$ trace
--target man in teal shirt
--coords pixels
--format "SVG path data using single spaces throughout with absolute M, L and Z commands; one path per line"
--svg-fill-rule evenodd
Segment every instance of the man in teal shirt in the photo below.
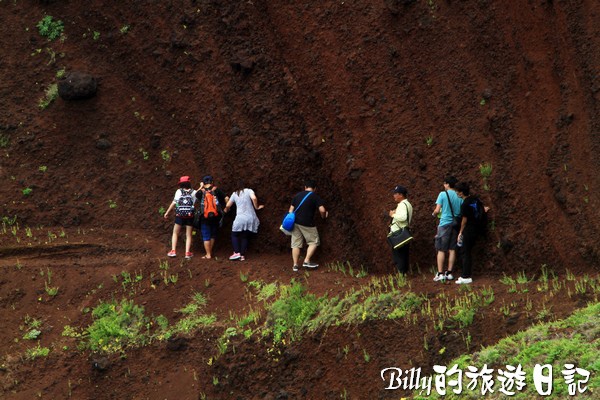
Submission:
M 440 213 L 440 219 L 435 238 L 435 246 L 437 253 L 437 273 L 433 281 L 441 281 L 454 279 L 452 273 L 456 259 L 456 249 L 459 225 L 455 227 L 453 223 L 455 218 L 459 222 L 462 200 L 453 189 L 458 181 L 454 176 L 447 176 L 444 180 L 444 191 L 439 193 L 432 216 L 437 217 Z M 448 252 L 448 268 L 444 273 L 446 254 Z

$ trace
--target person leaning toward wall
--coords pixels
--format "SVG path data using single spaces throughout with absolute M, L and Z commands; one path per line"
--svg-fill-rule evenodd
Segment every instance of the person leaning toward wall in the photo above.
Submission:
M 176 192 L 173 200 L 170 204 L 164 215 L 164 219 L 167 220 L 172 210 L 175 209 L 175 221 L 172 236 L 172 241 L 171 250 L 167 253 L 168 257 L 176 257 L 176 250 L 178 238 L 183 226 L 184 227 L 186 236 L 185 253 L 185 258 L 190 260 L 193 256 L 191 249 L 192 243 L 193 223 L 195 211 L 195 201 L 196 191 L 191 188 L 191 181 L 189 176 L 182 176 L 178 182 L 179 188 Z
M 200 208 L 203 214 L 201 217 L 201 232 L 204 248 L 207 254 L 202 257 L 204 259 L 211 259 L 213 256 L 213 251 L 218 231 L 221 225 L 222 217 L 222 209 L 229 199 L 225 194 L 223 190 L 214 185 L 213 177 L 210 175 L 205 175 L 196 193 L 196 197 L 200 204 Z M 210 208 L 214 207 L 214 213 L 207 213 L 209 205 L 206 198 L 214 199 L 216 196 L 216 203 Z M 210 194 L 209 198 L 206 194 Z
M 320 244 L 320 239 L 318 231 L 316 227 L 314 217 L 317 210 L 323 219 L 327 219 L 329 214 L 324 205 L 324 201 L 315 193 L 316 189 L 316 182 L 311 179 L 307 179 L 304 186 L 304 191 L 298 192 L 293 198 L 288 212 L 296 212 L 295 222 L 291 237 L 291 243 L 293 263 L 293 272 L 299 271 L 299 259 L 303 243 L 306 242 L 307 246 L 306 255 L 302 266 L 306 268 L 313 269 L 318 267 L 318 264 L 313 262 L 312 258 L 317 248 Z
M 472 277 L 472 266 L 473 264 L 472 251 L 478 239 L 486 238 L 487 214 L 489 207 L 484 206 L 480 198 L 475 195 L 471 194 L 469 184 L 465 182 L 461 182 L 456 185 L 456 191 L 459 197 L 463 199 L 461 214 L 462 216 L 458 239 L 461 246 L 460 254 L 462 261 L 462 271 L 461 276 L 457 279 L 456 284 L 470 284 L 473 282 Z
M 228 259 L 232 261 L 236 260 L 245 261 L 246 253 L 250 237 L 258 232 L 258 228 L 260 223 L 256 211 L 264 208 L 264 205 L 259 205 L 258 200 L 253 190 L 246 187 L 242 181 L 238 181 L 237 190 L 233 192 L 226 205 L 223 212 L 227 213 L 235 204 L 236 208 L 236 215 L 232 227 L 231 237 L 233 248 L 233 253 Z
M 408 226 L 412 220 L 413 208 L 407 198 L 408 192 L 404 186 L 398 185 L 393 190 L 393 197 L 397 205 L 396 209 L 389 211 L 389 215 L 392 219 L 390 226 L 390 234 Z M 403 246 L 396 248 L 392 248 L 392 254 L 394 262 L 399 272 L 403 274 L 407 274 L 409 267 L 409 253 L 410 243 L 408 243 Z

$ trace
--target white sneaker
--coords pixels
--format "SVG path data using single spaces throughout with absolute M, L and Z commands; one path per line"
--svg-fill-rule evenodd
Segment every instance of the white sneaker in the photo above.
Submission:
M 447 280 L 454 280 L 454 278 L 451 272 L 447 271 L 446 270 L 445 276 Z
M 437 282 L 440 281 L 444 281 L 446 278 L 444 274 L 438 272 L 434 278 L 433 277 L 433 281 Z
M 239 260 L 241 258 L 241 254 L 239 253 L 233 253 L 229 258 L 229 260 Z
M 472 278 L 465 278 L 459 277 L 456 281 L 455 283 L 458 284 L 471 284 L 472 282 Z

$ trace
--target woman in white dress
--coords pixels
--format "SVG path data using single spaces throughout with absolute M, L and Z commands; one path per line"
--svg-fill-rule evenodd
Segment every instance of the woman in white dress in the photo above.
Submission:
M 238 185 L 239 189 L 232 193 L 229 200 L 224 208 L 224 212 L 228 212 L 235 203 L 236 209 L 236 215 L 232 227 L 232 234 L 233 254 L 228 258 L 231 260 L 237 260 L 244 261 L 249 241 L 250 235 L 257 233 L 259 224 L 259 220 L 255 211 L 264 208 L 264 205 L 258 205 L 258 200 L 253 190 L 245 187 L 241 181 Z

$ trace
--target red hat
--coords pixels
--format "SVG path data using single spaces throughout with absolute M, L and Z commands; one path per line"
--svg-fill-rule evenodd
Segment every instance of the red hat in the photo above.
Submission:
M 188 176 L 184 176 L 180 177 L 178 184 L 184 183 L 187 182 L 191 183 L 190 177 Z

